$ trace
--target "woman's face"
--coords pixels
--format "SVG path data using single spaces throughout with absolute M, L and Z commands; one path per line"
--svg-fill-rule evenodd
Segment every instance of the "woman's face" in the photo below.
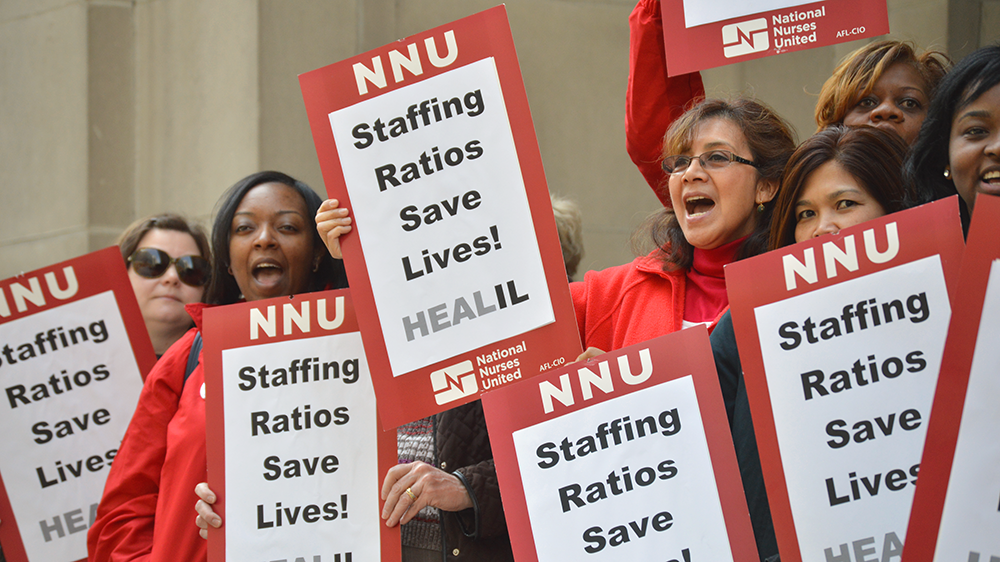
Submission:
M 265 183 L 252 188 L 244 197 L 236 211 L 231 225 L 229 246 L 230 270 L 246 300 L 251 301 L 306 292 L 309 288 L 314 268 L 321 255 L 314 242 L 314 224 L 303 199 L 295 189 L 280 183 Z
M 996 85 L 971 102 L 957 111 L 952 122 L 949 144 L 949 167 L 952 180 L 957 190 L 971 213 L 978 193 L 1000 195 L 1000 85 Z
M 201 301 L 205 287 L 196 287 L 180 282 L 175 265 L 170 265 L 160 277 L 151 279 L 138 275 L 131 265 L 128 270 L 129 278 L 143 317 L 147 325 L 159 324 L 167 327 L 190 326 L 191 319 L 184 309 L 184 305 Z M 200 256 L 201 253 L 195 240 L 190 234 L 178 231 L 154 228 L 146 233 L 139 241 L 137 249 L 150 248 L 162 250 L 174 258 L 192 255 Z
M 928 87 L 921 75 L 910 64 L 899 62 L 889 66 L 875 83 L 871 93 L 857 101 L 844 117 L 844 124 L 848 126 L 868 125 L 894 131 L 910 146 L 915 141 L 926 115 L 929 102 Z
M 884 215 L 885 211 L 879 202 L 848 172 L 837 161 L 828 161 L 812 172 L 806 179 L 799 197 L 795 204 L 795 242 L 802 242 L 821 235 L 838 232 L 841 230 Z
M 746 236 L 754 230 L 756 205 L 770 200 L 776 188 L 766 182 L 759 181 L 758 171 L 750 165 L 734 162 L 725 167 L 707 171 L 696 158 L 685 170 L 669 175 L 668 186 L 672 204 L 679 224 L 688 242 L 698 249 L 713 249 Z M 730 119 L 715 117 L 696 125 L 690 149 L 683 155 L 696 156 L 712 150 L 727 150 L 749 160 L 752 155 L 742 131 Z

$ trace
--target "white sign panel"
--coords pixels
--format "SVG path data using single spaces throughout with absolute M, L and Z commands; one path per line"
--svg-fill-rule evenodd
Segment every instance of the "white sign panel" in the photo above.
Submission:
M 380 559 L 377 491 L 380 485 L 376 451 L 378 424 L 376 416 L 374 394 L 359 331 L 226 350 L 222 351 L 225 416 L 226 527 L 226 560 L 237 560 L 332 560 L 335 552 L 358 561 Z
M 692 376 L 687 375 L 516 431 L 513 436 L 530 520 L 568 531 L 564 533 L 533 533 L 539 561 L 564 561 L 684 559 L 684 552 L 667 547 L 681 545 L 700 560 L 733 560 Z M 715 536 L 706 529 L 719 530 Z
M 815 2 L 799 0 L 715 0 L 711 1 L 701 0 L 683 0 L 685 27 L 694 27 L 749 15 L 807 5 Z
M 995 400 L 1000 396 L 1000 378 L 996 375 L 1000 360 L 1000 346 L 995 345 L 1000 326 L 1000 261 L 994 261 L 992 265 L 968 384 L 957 442 L 935 552 L 935 560 L 951 560 L 958 554 L 964 561 L 966 552 L 982 553 L 982 562 L 1000 552 L 1000 534 L 983 531 L 987 529 L 1000 530 L 1000 460 L 1000 443 L 995 432 L 1000 425 L 1000 411 Z
M 356 217 L 386 217 L 383 224 L 358 229 L 393 374 L 396 376 L 553 322 L 554 315 L 519 165 L 517 155 L 493 58 L 487 58 L 328 114 Z M 458 293 L 455 287 L 477 287 Z
M 754 309 L 791 510 L 802 553 L 813 553 L 818 561 L 857 551 L 889 559 L 901 552 L 932 401 L 951 312 L 939 256 L 933 256 Z
M 0 467 L 14 514 L 21 526 L 23 546 L 30 560 L 75 560 L 86 551 L 86 532 L 93 521 L 109 469 L 133 413 L 143 383 L 113 291 L 108 291 L 0 325 L 0 378 L 4 392 L 0 423 L 4 434 Z

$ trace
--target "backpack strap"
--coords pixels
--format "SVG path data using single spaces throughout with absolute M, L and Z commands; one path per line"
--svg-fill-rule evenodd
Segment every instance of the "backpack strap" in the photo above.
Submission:
M 200 331 L 197 332 L 192 344 L 187 363 L 184 378 L 184 384 L 188 379 L 199 363 L 199 358 L 203 345 L 203 340 Z

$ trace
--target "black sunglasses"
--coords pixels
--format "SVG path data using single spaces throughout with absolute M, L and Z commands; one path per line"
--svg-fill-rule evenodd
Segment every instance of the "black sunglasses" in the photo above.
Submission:
M 127 260 L 137 274 L 146 278 L 153 279 L 161 277 L 167 270 L 172 263 L 175 267 L 179 280 L 188 285 L 196 287 L 204 286 L 210 278 L 210 263 L 205 258 L 195 255 L 190 255 L 173 258 L 164 251 L 153 248 L 142 248 L 135 251 Z

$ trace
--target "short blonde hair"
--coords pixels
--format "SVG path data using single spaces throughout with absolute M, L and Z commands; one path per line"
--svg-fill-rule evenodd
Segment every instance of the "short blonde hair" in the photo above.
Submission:
M 904 63 L 915 69 L 926 83 L 928 99 L 932 98 L 937 85 L 951 66 L 951 60 L 943 53 L 931 49 L 918 55 L 913 43 L 894 40 L 882 40 L 871 43 L 852 52 L 843 59 L 822 87 L 815 111 L 815 119 L 818 131 L 835 124 L 842 124 L 846 115 L 858 100 L 870 93 L 878 79 L 895 63 Z

